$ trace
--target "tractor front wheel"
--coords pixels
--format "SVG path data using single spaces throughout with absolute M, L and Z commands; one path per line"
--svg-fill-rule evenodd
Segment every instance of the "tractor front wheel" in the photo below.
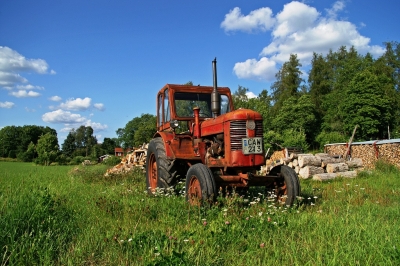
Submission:
M 276 197 L 278 203 L 283 205 L 290 206 L 294 203 L 296 199 L 300 194 L 300 185 L 298 177 L 294 170 L 287 166 L 283 165 L 274 171 L 274 168 L 271 172 L 271 174 L 277 174 L 278 176 L 273 185 L 272 191 Z M 278 169 L 280 169 L 280 173 L 277 173 Z M 271 189 L 268 190 L 271 191 Z
M 165 148 L 163 142 L 161 138 L 156 138 L 150 141 L 147 153 L 146 166 L 146 182 L 148 194 L 152 195 L 156 192 L 157 188 L 168 188 L 169 186 L 166 180 L 169 180 L 170 174 L 167 169 L 169 162 L 166 157 Z
M 217 195 L 217 189 L 215 181 L 213 175 L 211 171 L 208 167 L 203 164 L 199 163 L 191 166 L 188 171 L 186 177 L 186 200 L 192 205 L 200 206 L 201 204 L 206 202 L 210 203 L 214 202 Z

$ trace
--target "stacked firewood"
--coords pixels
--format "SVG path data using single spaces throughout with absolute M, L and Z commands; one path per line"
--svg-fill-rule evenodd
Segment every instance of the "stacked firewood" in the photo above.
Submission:
M 108 176 L 112 174 L 119 174 L 128 172 L 138 167 L 142 169 L 144 171 L 145 169 L 146 159 L 148 144 L 143 144 L 140 148 L 132 150 L 134 151 L 130 153 L 129 154 L 122 158 L 120 163 L 112 168 L 107 170 L 104 176 Z
M 355 177 L 357 174 L 357 170 L 362 169 L 363 165 L 362 159 L 356 158 L 346 161 L 343 157 L 337 156 L 331 156 L 327 153 L 307 154 L 287 153 L 289 152 L 281 151 L 275 152 L 267 162 L 265 167 L 262 167 L 261 173 L 264 174 L 269 172 L 274 167 L 281 164 L 286 165 L 294 169 L 300 178 L 307 179 L 312 178 L 321 181 L 333 179 L 339 176 L 348 177 Z M 283 156 L 278 160 L 275 159 L 280 156 Z
M 363 162 L 364 168 L 373 168 L 377 160 L 383 160 L 396 166 L 400 167 L 400 140 L 391 140 L 387 141 L 373 141 L 357 143 L 353 143 L 350 147 L 348 156 L 355 158 L 361 158 Z M 337 155 L 345 156 L 347 148 L 347 144 L 340 143 L 342 144 L 330 144 L 325 146 L 325 152 L 332 156 L 339 156 Z

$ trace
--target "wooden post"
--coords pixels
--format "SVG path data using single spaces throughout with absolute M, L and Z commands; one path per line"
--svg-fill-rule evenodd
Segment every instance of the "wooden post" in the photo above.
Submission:
M 353 131 L 353 133 L 349 141 L 348 146 L 344 155 L 345 160 L 347 160 L 349 151 L 350 151 L 350 147 L 354 137 L 356 130 L 358 126 L 359 125 L 356 125 Z

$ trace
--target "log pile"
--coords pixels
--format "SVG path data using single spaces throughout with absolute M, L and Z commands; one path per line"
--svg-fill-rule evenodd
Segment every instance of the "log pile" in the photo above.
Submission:
M 132 150 L 134 151 L 130 153 L 129 154 L 122 158 L 120 163 L 112 168 L 107 170 L 105 174 L 106 177 L 113 174 L 117 174 L 126 173 L 138 167 L 145 171 L 146 158 L 147 154 L 148 144 L 143 144 L 140 148 Z
M 274 167 L 278 165 L 286 165 L 294 169 L 300 178 L 305 179 L 313 178 L 313 180 L 320 180 L 318 181 L 330 180 L 340 176 L 351 178 L 357 175 L 357 170 L 362 169 L 363 165 L 363 161 L 359 158 L 355 158 L 346 161 L 343 157 L 336 156 L 332 156 L 327 153 L 309 154 L 303 154 L 289 153 L 283 150 L 281 151 L 275 152 L 267 162 L 265 166 L 261 170 L 261 174 L 266 174 Z
M 360 158 L 362 161 L 365 168 L 373 168 L 377 160 L 383 160 L 396 166 L 400 168 L 400 139 L 394 139 L 390 140 L 378 141 L 356 142 L 352 143 L 350 147 L 349 154 L 350 158 Z M 338 144 L 333 144 L 325 145 L 325 152 L 332 156 L 340 155 L 344 156 L 347 148 L 347 143 L 340 143 Z

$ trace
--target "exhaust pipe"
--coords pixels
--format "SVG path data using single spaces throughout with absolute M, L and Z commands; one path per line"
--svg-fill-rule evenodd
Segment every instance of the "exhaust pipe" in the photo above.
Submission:
M 213 90 L 211 96 L 211 109 L 214 118 L 220 115 L 220 96 L 217 90 L 217 77 L 216 62 L 216 58 L 212 61 L 213 71 Z

